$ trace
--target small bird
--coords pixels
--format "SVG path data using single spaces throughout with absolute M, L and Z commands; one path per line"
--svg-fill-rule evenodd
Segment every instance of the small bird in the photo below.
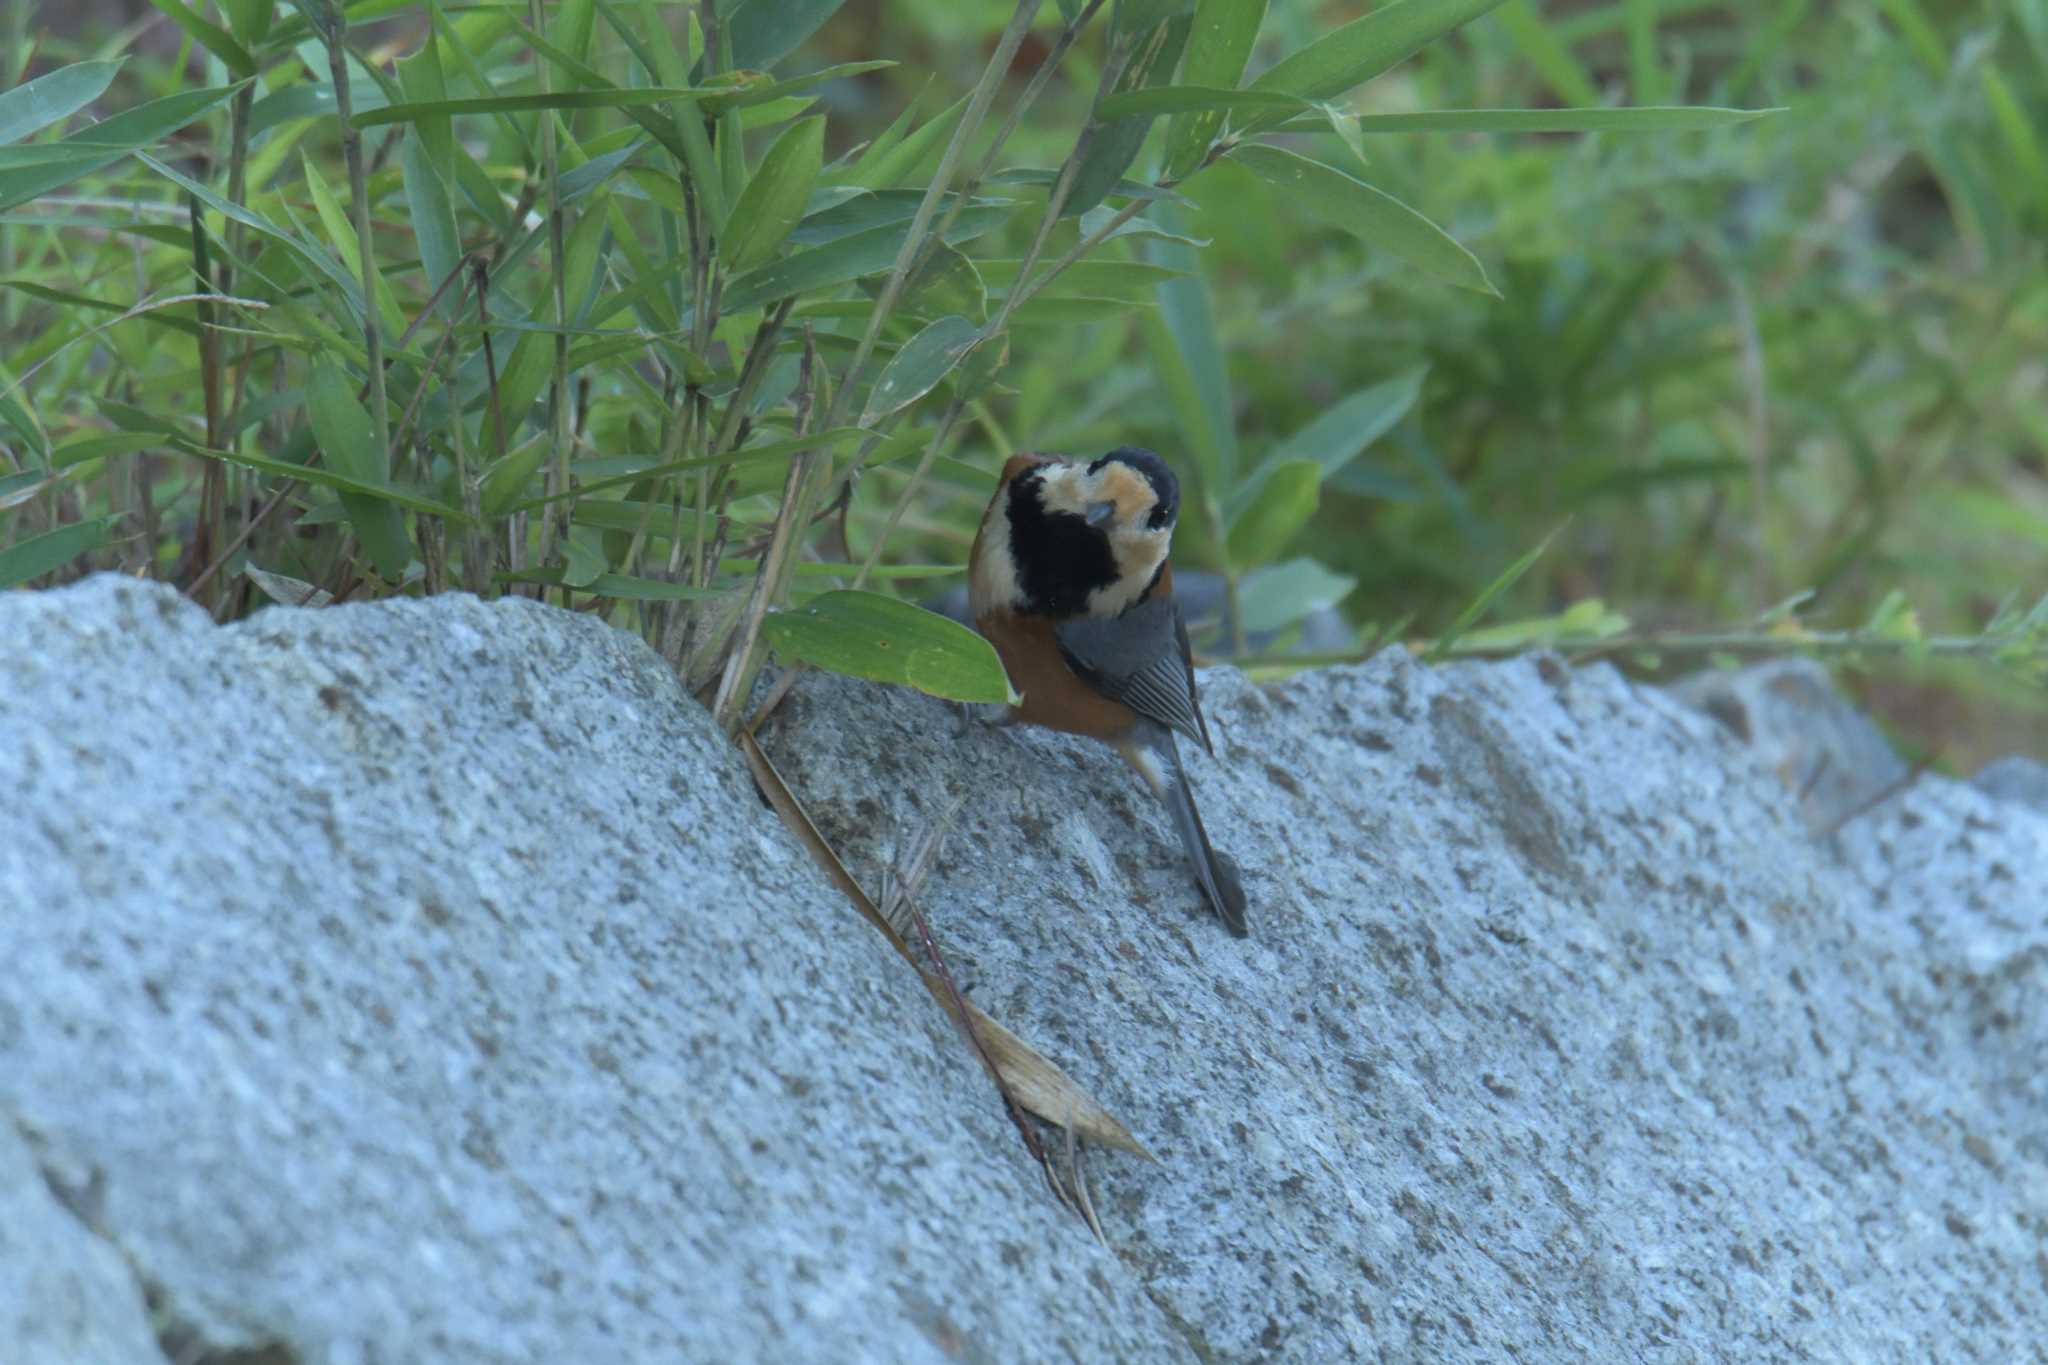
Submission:
M 1214 753 L 1197 698 L 1187 627 L 1173 596 L 1169 549 L 1179 507 L 1178 481 L 1163 459 L 1151 450 L 1123 446 L 1088 464 L 1034 453 L 1008 459 L 975 540 L 969 565 L 969 601 L 977 629 L 993 644 L 1022 700 L 1009 719 L 1094 738 L 1114 746 L 1168 809 L 1204 896 L 1233 935 L 1247 935 L 1246 902 L 1236 865 L 1210 845 L 1177 752 L 1176 731 Z

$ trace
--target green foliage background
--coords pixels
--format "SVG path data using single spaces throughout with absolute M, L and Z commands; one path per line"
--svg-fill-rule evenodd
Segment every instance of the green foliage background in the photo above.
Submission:
M 279 595 L 534 591 L 642 629 L 731 720 L 765 649 L 960 695 L 996 695 L 972 646 L 841 591 L 878 586 L 913 600 L 955 581 L 995 469 L 1011 451 L 1158 447 L 1192 485 L 1177 555 L 1226 572 L 1244 631 L 1210 633 L 1207 651 L 1275 667 L 1313 608 L 1336 605 L 1350 624 L 1340 655 L 1398 636 L 1454 652 L 1554 643 L 1658 672 L 1759 648 L 1815 648 L 1842 662 L 1908 743 L 1961 766 L 2011 748 L 2048 751 L 2041 686 L 2048 659 L 2048 345 L 2048 0 L 1852 5 L 1746 0 L 1549 4 L 1406 0 L 1375 22 L 1456 30 L 1368 80 L 1332 57 L 1370 6 L 1273 0 L 1253 35 L 1221 31 L 1258 4 L 1047 1 L 1027 23 L 996 0 L 734 0 L 711 12 L 709 61 L 697 6 L 620 3 L 441 5 L 159 1 L 119 29 L 58 28 L 46 6 L 10 10 L 0 127 L 0 583 L 54 584 L 99 566 L 168 578 L 227 618 Z M 878 661 L 846 650 L 886 619 L 907 646 Z M 335 103 L 339 68 L 361 143 L 353 169 Z M 1709 109 L 1784 110 L 1739 122 Z

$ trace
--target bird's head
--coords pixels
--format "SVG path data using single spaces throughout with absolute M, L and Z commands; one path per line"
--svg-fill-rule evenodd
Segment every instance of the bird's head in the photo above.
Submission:
M 1146 597 L 1168 556 L 1179 507 L 1178 481 L 1162 457 L 1146 448 L 1121 447 L 1090 463 L 1024 455 L 1010 461 L 984 524 L 975 570 L 977 598 L 1023 611 L 1058 616 L 1115 616 Z

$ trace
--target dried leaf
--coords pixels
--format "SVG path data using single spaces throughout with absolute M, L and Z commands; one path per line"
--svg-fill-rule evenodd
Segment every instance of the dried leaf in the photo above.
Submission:
M 1017 1103 L 1051 1124 L 1069 1128 L 1084 1139 L 1155 1160 L 1118 1120 L 1041 1054 L 969 1002 L 966 1006 L 969 1026 Z M 950 995 L 937 977 L 921 968 L 907 943 L 888 923 L 814 825 L 752 735 L 743 729 L 738 736 L 740 747 L 760 787 L 788 827 L 860 913 L 918 973 L 935 1000 L 952 1012 Z

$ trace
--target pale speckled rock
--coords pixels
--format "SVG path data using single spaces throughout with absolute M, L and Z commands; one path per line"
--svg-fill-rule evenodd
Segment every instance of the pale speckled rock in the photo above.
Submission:
M 1899 789 L 1912 773 L 1874 722 L 1835 690 L 1827 669 L 1811 658 L 1793 657 L 1765 661 L 1734 669 L 1709 669 L 1672 683 L 1670 694 L 1710 715 L 1753 748 L 1797 796 L 1810 828 L 1819 833 L 1833 830 Z
M 2048 1336 L 2048 1120 L 2039 1087 L 2048 1035 L 2048 821 L 1932 777 L 1830 846 L 1808 836 L 1792 793 L 1718 724 L 1603 667 L 1572 673 L 1550 658 L 1429 670 L 1392 651 L 1362 667 L 1307 675 L 1262 693 L 1228 670 L 1202 680 L 1221 761 L 1191 760 L 1208 829 L 1246 868 L 1253 937 L 1233 942 L 1200 906 L 1163 817 L 1107 750 L 1056 735 L 959 726 L 937 702 L 837 679 L 806 678 L 769 737 L 779 764 L 861 876 L 956 793 L 970 798 L 923 901 L 962 981 L 991 1013 L 1043 1042 L 1162 1158 L 1159 1166 L 1104 1161 L 1094 1188 L 1106 1232 L 1136 1273 L 1220 1360 L 2040 1359 Z
M 133 1365 L 162 1357 L 145 1312 L 145 1293 L 117 1250 L 89 1227 L 91 1184 L 66 1185 L 51 1154 L 38 1152 L 16 1122 L 0 1110 L 0 1359 L 56 1365 Z
M 1989 762 L 1972 777 L 1971 781 L 1974 786 L 2000 799 L 2024 804 L 2048 814 L 2048 763 L 2022 755 L 2009 755 Z
M 0 791 L 0 1134 L 10 1112 L 49 1137 L 100 1190 L 106 1249 L 123 1251 L 197 1341 L 221 1352 L 282 1344 L 301 1365 L 484 1361 L 962 1359 L 955 1347 L 1000 1358 L 1142 1359 L 1178 1339 L 1136 1282 L 1050 1205 L 974 1065 L 935 1006 L 762 808 L 737 757 L 644 645 L 583 615 L 459 597 L 316 612 L 274 609 L 223 631 L 163 589 L 105 577 L 57 593 L 0 595 Z M 65 1252 L 56 1233 L 0 1263 L 0 1282 Z M 42 1187 L 12 1167 L 12 1202 Z M 110 1299 L 101 1331 L 135 1306 Z M 31 1358 L 0 1338 L 0 1361 Z
M 223 1350 L 282 1343 L 302 1362 L 645 1360 L 2043 1360 L 2048 1331 L 2048 897 L 2048 818 L 1930 775 L 1818 840 L 1769 766 L 1710 719 L 1602 668 L 1573 673 L 1549 658 L 1430 671 L 1396 653 L 1260 691 L 1227 669 L 1204 675 L 1220 760 L 1189 759 L 1210 830 L 1246 867 L 1254 937 L 1232 941 L 1200 905 L 1162 815 L 1105 749 L 972 723 L 927 697 L 826 677 L 805 678 L 763 739 L 864 881 L 956 795 L 969 797 L 921 900 L 964 988 L 1103 1099 L 1161 1159 L 1087 1158 L 1109 1251 L 1056 1209 L 941 1014 L 832 893 L 750 791 L 736 759 L 645 648 L 583 616 L 463 598 L 265 615 L 221 631 L 159 589 L 99 579 L 61 594 L 0 596 L 0 790 L 0 903 L 33 908 L 0 918 L 0 1108 L 50 1140 L 38 1161 L 72 1187 L 98 1171 L 95 1229 L 200 1339 Z

